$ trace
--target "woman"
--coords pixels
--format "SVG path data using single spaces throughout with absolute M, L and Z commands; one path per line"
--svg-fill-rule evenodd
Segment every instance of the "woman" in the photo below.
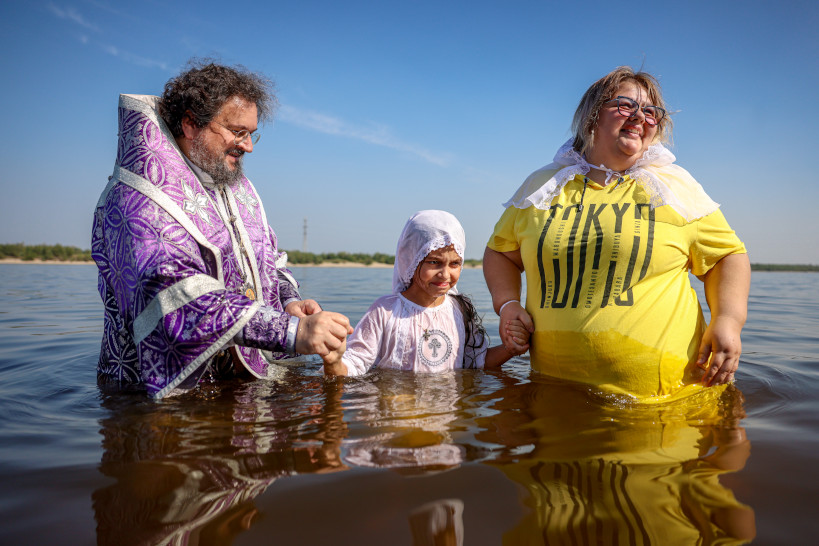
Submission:
M 621 66 L 591 86 L 581 100 L 573 120 L 574 137 L 559 150 L 553 163 L 531 174 L 509 202 L 489 242 L 484 258 L 484 274 L 502 324 L 517 318 L 533 330 L 530 352 L 533 370 L 549 375 L 593 385 L 605 391 L 629 394 L 646 402 L 682 397 L 700 388 L 732 382 L 741 351 L 740 333 L 746 318 L 751 269 L 744 246 L 727 224 L 720 210 L 689 173 L 674 164 L 675 158 L 662 144 L 670 139 L 672 122 L 666 112 L 658 82 L 650 75 Z M 707 327 L 688 276 L 689 270 L 703 280 L 712 318 Z M 521 273 L 525 271 L 527 282 L 526 310 L 520 305 Z M 514 339 L 503 330 L 500 335 L 510 351 L 518 348 Z

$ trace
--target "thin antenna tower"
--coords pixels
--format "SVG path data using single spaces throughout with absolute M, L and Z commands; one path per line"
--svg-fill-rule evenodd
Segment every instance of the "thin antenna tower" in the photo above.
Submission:
M 303 235 L 302 248 L 302 252 L 307 252 L 308 245 L 307 240 L 308 242 L 307 229 L 307 219 L 305 216 L 303 224 Z

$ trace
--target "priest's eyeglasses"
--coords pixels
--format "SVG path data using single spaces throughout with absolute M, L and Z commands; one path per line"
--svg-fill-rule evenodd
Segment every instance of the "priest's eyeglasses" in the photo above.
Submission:
M 228 130 L 234 134 L 234 145 L 237 146 L 243 142 L 249 137 L 254 145 L 260 140 L 261 134 L 256 132 L 252 133 L 245 129 L 239 130 L 234 130 L 218 122 L 213 122 Z
M 641 108 L 638 103 L 629 97 L 621 96 L 616 97 L 606 102 L 616 102 L 619 115 L 626 117 L 633 117 L 640 108 L 645 116 L 645 122 L 651 126 L 656 126 L 666 116 L 666 111 L 661 107 L 653 105 L 647 105 Z

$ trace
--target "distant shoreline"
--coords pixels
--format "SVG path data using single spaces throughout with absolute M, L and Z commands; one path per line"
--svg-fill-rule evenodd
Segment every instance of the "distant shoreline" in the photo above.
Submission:
M 296 264 L 292 263 L 288 263 L 288 268 L 305 267 L 310 268 L 317 267 L 322 268 L 333 267 L 356 268 L 393 268 L 391 264 L 378 263 L 374 262 L 370 264 L 366 264 L 357 262 L 323 262 L 318 264 L 312 263 Z
M 332 267 L 349 268 L 387 268 L 392 269 L 394 264 L 375 263 L 367 264 L 355 262 L 325 262 L 317 264 L 299 264 L 289 263 L 288 268 L 307 267 L 332 268 Z M 482 265 L 464 264 L 463 269 L 482 269 Z
M 94 265 L 96 262 L 83 260 L 78 261 L 56 260 L 43 260 L 37 259 L 29 260 L 25 260 L 17 258 L 0 258 L 0 264 L 36 265 Z
M 367 264 L 355 262 L 324 262 L 319 264 L 306 263 L 304 264 L 295 264 L 291 263 L 287 266 L 293 268 L 299 267 L 310 268 L 316 267 L 323 268 L 330 268 L 334 267 L 341 268 L 370 268 L 374 269 L 387 268 L 391 269 L 393 264 L 375 263 Z M 94 261 L 71 261 L 49 260 L 24 260 L 17 258 L 1 258 L 0 264 L 39 265 L 95 265 Z M 481 269 L 482 265 L 467 265 L 464 266 L 465 269 Z
M 383 269 L 392 268 L 394 265 L 377 262 L 366 264 L 359 262 L 346 261 L 340 262 L 329 262 L 316 263 L 288 263 L 289 268 L 360 268 Z M 751 264 L 752 272 L 810 272 L 815 273 L 819 272 L 819 266 L 815 265 L 789 264 Z M 95 265 L 94 261 L 40 260 L 42 259 L 25 260 L 18 258 L 0 258 L 0 264 L 35 265 Z M 482 269 L 482 264 L 468 264 L 464 264 L 464 269 Z

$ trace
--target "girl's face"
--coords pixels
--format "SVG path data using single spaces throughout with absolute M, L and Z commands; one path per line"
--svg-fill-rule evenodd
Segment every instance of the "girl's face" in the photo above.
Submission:
M 418 305 L 431 306 L 441 302 L 437 301 L 444 296 L 458 282 L 462 269 L 463 261 L 451 245 L 429 253 L 419 265 L 413 277 L 412 284 L 408 288 L 403 295 Z

